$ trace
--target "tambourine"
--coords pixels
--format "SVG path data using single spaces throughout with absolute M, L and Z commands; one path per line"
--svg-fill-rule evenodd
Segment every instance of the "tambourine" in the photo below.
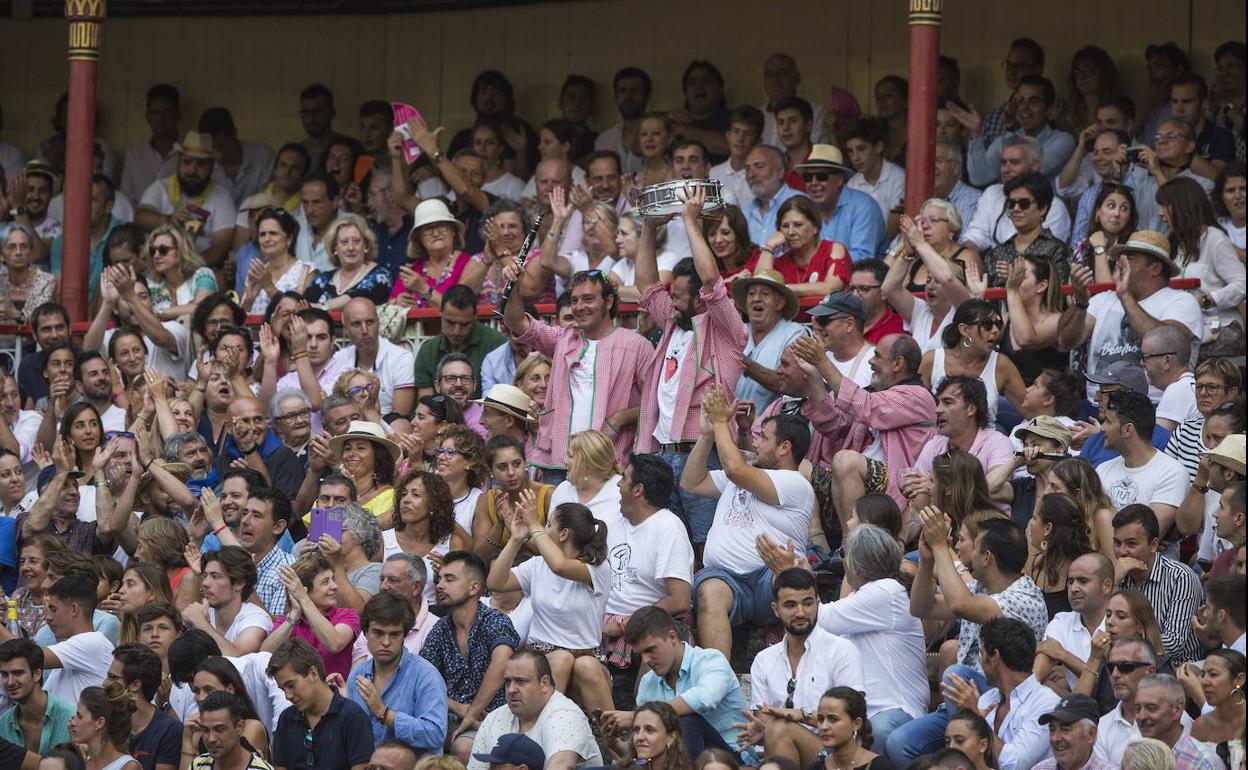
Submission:
M 721 209 L 724 205 L 721 183 L 717 180 L 705 179 L 677 179 L 648 186 L 634 191 L 632 198 L 638 214 L 644 218 L 660 218 L 672 215 L 679 215 L 684 209 L 683 195 L 686 188 L 702 188 L 705 192 L 705 201 L 702 211 L 704 215 Z

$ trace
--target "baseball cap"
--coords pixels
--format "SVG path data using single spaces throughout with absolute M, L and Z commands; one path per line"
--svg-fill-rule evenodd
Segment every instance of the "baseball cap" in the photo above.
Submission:
M 492 751 L 487 754 L 473 754 L 473 758 L 481 762 L 517 765 L 525 765 L 531 770 L 542 770 L 545 762 L 545 755 L 540 745 L 524 734 L 504 734 L 499 738 Z
M 56 465 L 49 465 L 41 470 L 37 478 L 37 493 L 41 494 L 57 473 Z M 67 473 L 67 479 L 78 479 L 84 477 L 86 473 L 76 470 L 72 470 Z
M 861 321 L 865 322 L 867 315 L 865 305 L 861 299 L 850 292 L 841 291 L 829 294 L 817 305 L 809 310 L 808 314 L 813 317 L 825 317 L 845 315 L 853 317 Z
M 1096 700 L 1086 694 L 1073 694 L 1058 702 L 1057 706 L 1047 713 L 1039 717 L 1039 724 L 1046 725 L 1055 720 L 1067 724 L 1071 724 L 1087 719 L 1096 724 L 1100 718 L 1100 712 Z
M 1098 373 L 1085 375 L 1088 381 L 1101 385 L 1117 385 L 1138 393 L 1147 395 L 1149 391 L 1148 379 L 1145 370 L 1137 364 L 1124 360 L 1120 360 L 1112 363 Z

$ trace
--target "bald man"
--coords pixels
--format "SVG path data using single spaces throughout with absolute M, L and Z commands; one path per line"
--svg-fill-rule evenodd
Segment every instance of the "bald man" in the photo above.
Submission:
M 261 402 L 253 396 L 248 394 L 234 398 L 228 409 L 225 435 L 218 445 L 213 467 L 218 477 L 223 477 L 226 470 L 237 460 L 242 460 L 247 466 L 260 473 L 268 480 L 268 484 L 290 499 L 294 499 L 303 480 L 304 472 L 303 465 L 293 451 L 286 447 L 271 428 Z
M 416 392 L 414 381 L 415 360 L 411 352 L 381 337 L 376 306 L 367 297 L 358 297 L 351 300 L 343 309 L 342 322 L 344 334 L 351 344 L 338 351 L 333 357 L 337 363 L 348 369 L 355 368 L 374 373 L 380 379 L 379 408 L 383 418 L 390 422 L 399 419 L 410 419 L 415 408 Z
M 778 52 L 768 57 L 764 64 L 763 73 L 764 89 L 768 102 L 760 108 L 764 114 L 765 124 L 761 142 L 774 146 L 780 146 L 777 129 L 774 107 L 780 100 L 799 95 L 796 91 L 802 79 L 796 61 L 788 53 Z M 810 140 L 812 144 L 827 143 L 826 110 L 821 99 L 810 99 L 813 110 L 813 121 Z
M 1114 564 L 1103 552 L 1090 552 L 1077 557 L 1068 568 L 1067 597 L 1073 611 L 1056 613 L 1046 628 L 1045 637 L 1039 644 L 1033 673 L 1041 684 L 1045 683 L 1051 673 L 1057 673 L 1055 666 L 1063 666 L 1067 687 L 1073 688 L 1091 655 L 1092 639 L 1099 633 L 1104 631 L 1106 604 L 1117 588 L 1114 578 Z
M 1150 384 L 1150 397 L 1156 391 L 1161 393 L 1156 406 L 1156 425 L 1173 432 L 1178 423 L 1201 416 L 1197 408 L 1195 388 L 1195 376 L 1189 366 L 1192 337 L 1186 329 L 1166 324 L 1161 324 L 1148 331 L 1143 337 L 1140 348 L 1140 356 Z

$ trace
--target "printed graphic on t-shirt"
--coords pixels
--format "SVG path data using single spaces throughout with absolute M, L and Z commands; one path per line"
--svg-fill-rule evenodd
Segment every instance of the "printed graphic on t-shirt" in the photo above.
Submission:
M 731 500 L 728 512 L 723 522 L 728 526 L 742 528 L 751 528 L 754 518 L 753 504 L 754 495 L 746 489 L 738 487 L 736 493 Z
M 631 565 L 631 545 L 627 543 L 620 543 L 610 550 L 610 562 L 612 566 L 612 591 L 621 591 L 626 583 L 637 583 L 638 576 L 636 568 Z
M 1113 482 L 1106 490 L 1116 511 L 1126 506 L 1137 502 L 1139 494 L 1139 489 L 1134 479 L 1126 476 Z

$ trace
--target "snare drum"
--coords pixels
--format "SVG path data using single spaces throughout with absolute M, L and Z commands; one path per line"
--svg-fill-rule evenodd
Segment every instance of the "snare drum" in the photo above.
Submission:
M 696 179 L 688 180 L 678 179 L 645 187 L 634 192 L 633 201 L 639 215 L 644 218 L 659 218 L 671 215 L 679 215 L 684 209 L 683 197 L 685 188 L 702 188 L 705 192 L 705 202 L 703 208 L 703 215 L 720 210 L 724 206 L 721 183 L 717 180 L 705 179 Z

